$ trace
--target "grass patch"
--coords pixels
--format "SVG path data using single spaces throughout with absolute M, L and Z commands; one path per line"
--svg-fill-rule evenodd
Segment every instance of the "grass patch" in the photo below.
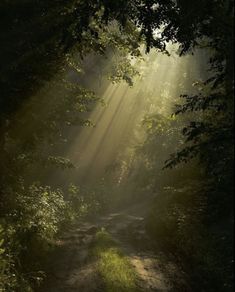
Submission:
M 127 258 L 122 252 L 116 243 L 108 232 L 102 230 L 97 232 L 94 244 L 92 248 L 92 254 L 97 260 L 97 265 L 98 271 L 102 279 L 104 292 L 140 292 L 140 289 L 136 285 L 137 275 L 133 267 Z

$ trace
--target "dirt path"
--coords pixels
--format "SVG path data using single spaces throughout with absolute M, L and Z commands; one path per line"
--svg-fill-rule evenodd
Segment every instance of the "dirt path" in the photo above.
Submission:
M 113 213 L 100 218 L 96 222 L 79 224 L 79 226 L 75 226 L 69 230 L 62 236 L 58 242 L 60 246 L 59 251 L 48 269 L 50 272 L 48 278 L 40 290 L 42 292 L 69 292 L 78 291 L 85 292 L 102 291 L 99 277 L 96 270 L 96 263 L 91 261 L 89 254 L 89 247 L 93 240 L 97 230 L 104 228 L 111 234 L 134 267 L 138 276 L 137 285 L 142 291 L 173 291 L 167 276 L 163 271 L 163 267 L 162 258 L 153 253 L 151 249 L 151 242 L 145 231 L 145 223 L 142 204 L 118 213 Z M 169 271 L 170 266 L 166 267 Z

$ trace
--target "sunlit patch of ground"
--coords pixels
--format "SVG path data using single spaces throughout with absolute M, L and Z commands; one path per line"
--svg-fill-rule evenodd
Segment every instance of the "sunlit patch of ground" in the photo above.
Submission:
M 159 272 L 159 265 L 158 260 L 153 257 L 153 256 L 147 254 L 145 255 L 135 255 L 130 257 L 130 261 L 134 267 L 136 271 L 139 276 L 138 282 L 138 286 L 145 288 L 148 291 L 169 291 L 169 288 L 165 282 L 165 278 L 163 274 Z
M 137 274 L 134 268 L 128 259 L 123 253 L 109 233 L 103 230 L 97 233 L 92 251 L 93 256 L 97 259 L 97 266 L 98 272 L 103 282 L 103 291 L 112 292 L 136 292 L 141 291 L 137 286 Z

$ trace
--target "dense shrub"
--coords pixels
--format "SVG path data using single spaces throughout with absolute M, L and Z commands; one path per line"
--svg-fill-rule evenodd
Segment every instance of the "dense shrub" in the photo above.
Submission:
M 206 186 L 202 187 L 193 184 L 186 187 L 177 189 L 169 187 L 158 194 L 155 200 L 154 206 L 148 218 L 147 227 L 149 234 L 164 251 L 173 256 L 178 264 L 186 271 L 190 281 L 189 285 L 192 287 L 193 291 L 231 291 L 232 287 L 232 235 L 228 233 L 228 228 L 224 228 L 225 224 L 232 224 L 227 221 L 223 223 L 223 218 L 221 218 L 221 227 L 215 218 L 214 223 L 208 221 L 212 215 L 208 213 L 208 204 L 205 193 L 208 189 Z

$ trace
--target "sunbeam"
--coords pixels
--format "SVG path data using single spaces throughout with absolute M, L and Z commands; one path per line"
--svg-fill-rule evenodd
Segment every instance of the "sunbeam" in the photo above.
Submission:
M 106 171 L 116 160 L 121 151 L 125 151 L 131 144 L 134 148 L 132 137 L 138 132 L 137 136 L 141 136 L 141 129 L 136 130 L 139 125 L 146 114 L 157 112 L 166 116 L 171 115 L 175 104 L 179 99 L 180 89 L 190 87 L 187 77 L 191 70 L 195 76 L 190 76 L 190 81 L 198 79 L 202 70 L 198 68 L 197 62 L 192 65 L 192 57 L 189 56 L 181 58 L 171 49 L 172 56 L 163 55 L 153 52 L 146 56 L 144 61 L 140 62 L 137 67 L 141 75 L 134 80 L 134 84 L 131 88 L 126 83 L 114 84 L 105 82 L 101 84 L 102 92 L 98 88 L 98 93 L 104 101 L 104 106 L 98 104 L 89 114 L 89 118 L 95 126 L 91 127 L 81 128 L 80 127 L 73 129 L 71 142 L 64 151 L 66 155 L 76 166 L 76 170 L 72 170 L 62 176 L 63 183 L 74 181 L 79 184 L 90 184 L 100 179 L 105 175 Z M 58 174 L 55 174 L 53 180 L 58 180 Z M 145 138 L 142 134 L 142 140 Z

